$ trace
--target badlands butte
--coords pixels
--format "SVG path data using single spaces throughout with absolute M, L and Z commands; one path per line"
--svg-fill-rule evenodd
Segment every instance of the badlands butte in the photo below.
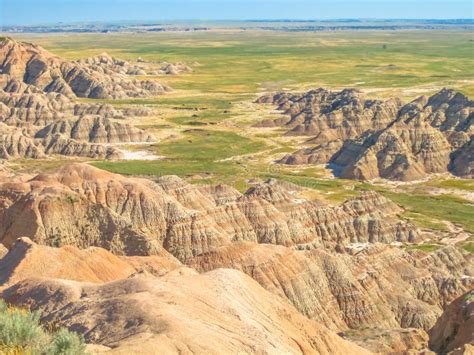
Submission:
M 10 306 L 40 311 L 42 323 L 65 327 L 83 337 L 88 353 L 145 354 L 191 353 L 206 354 L 470 354 L 474 352 L 474 266 L 472 252 L 472 180 L 474 173 L 474 102 L 461 92 L 447 87 L 417 98 L 376 97 L 358 89 L 318 89 L 275 92 L 268 90 L 219 108 L 222 121 L 199 121 L 208 109 L 173 103 L 173 111 L 190 115 L 166 121 L 167 105 L 148 104 L 158 98 L 197 94 L 173 88 L 167 83 L 199 75 L 200 63 L 172 63 L 138 58 L 127 61 L 105 53 L 73 60 L 63 59 L 39 46 L 5 37 L 0 42 L 0 295 Z M 183 161 L 212 167 L 215 174 L 176 169 L 175 174 L 148 174 L 145 167 L 169 161 L 173 144 Z M 432 189 L 422 192 L 445 198 L 447 210 L 455 200 L 460 211 L 435 210 L 439 205 L 427 206 L 420 214 L 406 198 L 419 193 L 420 180 Z M 245 185 L 231 185 L 214 166 L 223 167 L 234 164 L 244 171 Z M 136 155 L 141 168 L 123 175 L 113 172 L 128 164 L 137 167 Z M 320 179 L 315 186 L 299 179 L 312 172 Z M 231 156 L 214 157 L 212 143 Z M 224 139 L 242 139 L 248 138 L 248 148 Z M 335 186 L 335 191 L 319 192 L 319 186 Z M 341 192 L 342 199 L 331 198 Z

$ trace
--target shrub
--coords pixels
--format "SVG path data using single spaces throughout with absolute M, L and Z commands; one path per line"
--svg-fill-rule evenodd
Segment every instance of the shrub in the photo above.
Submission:
M 56 355 L 63 354 L 85 354 L 85 344 L 83 338 L 72 332 L 66 329 L 62 328 L 55 334 L 53 341 L 49 349 L 48 353 Z
M 25 309 L 10 307 L 2 300 L 0 300 L 0 353 L 9 354 L 51 354 L 74 355 L 85 354 L 85 344 L 83 338 L 63 328 L 54 333 L 48 333 L 40 324 L 40 312 L 31 312 Z

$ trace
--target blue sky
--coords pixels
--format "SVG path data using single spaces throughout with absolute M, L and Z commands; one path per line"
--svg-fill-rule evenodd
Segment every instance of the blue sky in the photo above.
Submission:
M 366 18 L 473 18 L 473 0 L 0 0 L 0 25 L 23 24 L 35 24 L 65 22 L 131 20 L 135 21 L 156 20 L 191 19 L 291 19 Z

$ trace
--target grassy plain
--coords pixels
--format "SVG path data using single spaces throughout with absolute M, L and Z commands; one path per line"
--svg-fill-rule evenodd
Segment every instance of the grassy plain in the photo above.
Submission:
M 140 105 L 156 108 L 157 115 L 133 123 L 159 136 L 159 142 L 145 148 L 166 159 L 149 161 L 95 161 L 96 166 L 118 173 L 136 175 L 159 175 L 176 174 L 196 183 L 219 182 L 232 184 L 242 191 L 248 187 L 248 180 L 254 178 L 279 178 L 308 188 L 314 192 L 313 197 L 338 203 L 367 189 L 376 189 L 406 209 L 404 217 L 423 227 L 447 232 L 446 220 L 474 234 L 474 210 L 471 202 L 461 196 L 473 192 L 474 186 L 471 180 L 441 178 L 427 183 L 428 188 L 421 189 L 411 186 L 406 188 L 380 184 L 376 185 L 330 178 L 323 167 L 288 167 L 271 164 L 272 160 L 298 148 L 303 140 L 282 138 L 279 129 L 256 129 L 251 126 L 266 117 L 275 117 L 272 108 L 252 103 L 259 94 L 283 89 L 302 90 L 319 86 L 331 88 L 357 87 L 375 97 L 398 96 L 407 100 L 423 94 L 430 94 L 444 87 L 455 88 L 474 98 L 474 41 L 472 33 L 467 31 L 349 31 L 292 33 L 280 31 L 235 30 L 223 31 L 214 30 L 203 32 L 127 33 L 111 34 L 76 34 L 18 35 L 17 39 L 34 41 L 54 53 L 69 59 L 76 59 L 106 52 L 123 59 L 134 60 L 139 57 L 152 62 L 184 62 L 194 68 L 194 73 L 156 78 L 175 89 L 172 93 L 155 98 L 112 101 L 113 105 Z M 38 166 L 42 162 L 22 162 L 23 166 Z M 441 190 L 442 194 L 432 195 L 429 188 Z M 466 249 L 472 248 L 472 242 L 465 242 Z
M 166 80 L 173 88 L 209 93 L 224 93 L 241 94 L 254 93 L 261 90 L 274 90 L 286 87 L 300 89 L 305 86 L 347 87 L 352 86 L 379 90 L 387 95 L 395 92 L 414 97 L 420 91 L 429 92 L 446 85 L 462 90 L 472 96 L 474 92 L 472 57 L 474 46 L 472 33 L 467 31 L 367 31 L 310 32 L 294 33 L 286 32 L 233 30 L 227 31 L 145 33 L 113 34 L 29 35 L 29 39 L 66 58 L 75 59 L 105 52 L 127 59 L 134 59 L 139 56 L 146 60 L 183 61 L 194 65 L 195 71 L 192 75 L 177 76 Z

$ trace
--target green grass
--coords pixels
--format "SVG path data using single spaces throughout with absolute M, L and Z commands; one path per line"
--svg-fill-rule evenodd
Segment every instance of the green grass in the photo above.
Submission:
M 461 198 L 450 195 L 437 195 L 439 196 L 397 193 L 386 191 L 379 191 L 384 195 L 403 207 L 410 213 L 418 214 L 417 221 L 425 217 L 426 221 L 430 221 L 434 218 L 441 220 L 450 221 L 461 226 L 470 233 L 474 233 L 474 209 L 469 202 Z
M 156 152 L 159 154 L 175 160 L 198 162 L 213 162 L 236 156 L 253 153 L 263 150 L 266 146 L 263 142 L 244 137 L 234 132 L 218 131 L 199 129 L 191 129 L 184 131 L 185 137 L 181 139 L 171 141 L 156 145 Z
M 265 149 L 266 145 L 262 142 L 245 137 L 233 132 L 205 130 L 201 129 L 184 130 L 185 137 L 177 140 L 170 140 L 154 146 L 156 153 L 165 156 L 166 160 L 149 161 L 99 162 L 93 163 L 96 166 L 113 172 L 130 175 L 171 175 L 186 176 L 211 174 L 215 177 L 216 181 L 232 183 L 240 175 L 245 174 L 245 168 L 237 162 L 223 160 L 236 156 L 254 153 Z
M 262 89 L 275 90 L 285 87 L 300 87 L 304 85 L 346 86 L 375 87 L 391 90 L 398 88 L 433 84 L 458 88 L 471 95 L 474 91 L 474 85 L 465 80 L 474 77 L 472 61 L 472 34 L 468 31 L 372 31 L 297 33 L 262 31 L 238 31 L 230 32 L 214 31 L 209 32 L 174 33 L 124 34 L 117 35 L 103 34 L 83 34 L 70 36 L 36 35 L 32 38 L 27 35 L 20 35 L 16 37 L 35 41 L 56 53 L 71 59 L 93 55 L 105 51 L 125 59 L 133 59 L 139 56 L 148 60 L 183 61 L 190 63 L 198 62 L 199 66 L 195 65 L 193 74 L 161 79 L 176 89 L 195 90 L 210 93 L 252 93 Z
M 428 186 L 430 186 L 442 188 L 450 188 L 463 190 L 470 191 L 474 191 L 474 180 L 470 179 L 449 179 L 445 180 L 434 180 L 427 183 Z
M 416 212 L 410 211 L 406 211 L 402 213 L 402 216 L 419 227 L 422 228 L 436 230 L 444 231 L 448 231 L 446 224 L 436 219 L 434 219 L 427 215 Z

